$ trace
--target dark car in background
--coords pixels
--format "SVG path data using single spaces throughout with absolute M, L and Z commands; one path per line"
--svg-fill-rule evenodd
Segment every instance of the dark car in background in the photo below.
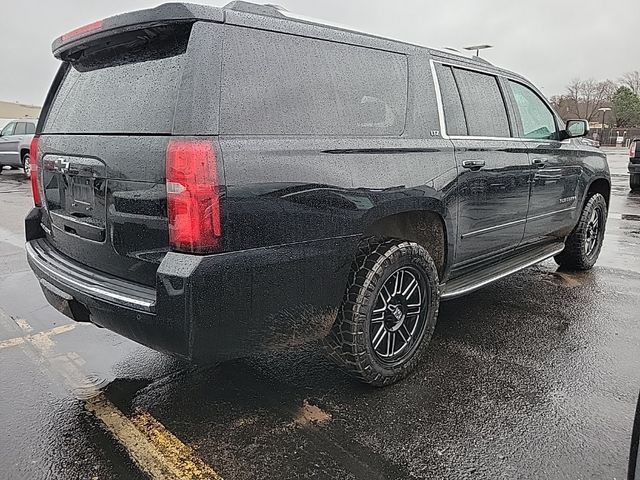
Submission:
M 23 168 L 28 179 L 31 173 L 30 156 L 29 150 L 32 139 L 34 135 L 38 119 L 30 119 L 12 120 L 0 130 L 0 174 L 3 166 L 10 166 L 16 168 Z
M 628 169 L 630 176 L 630 188 L 635 191 L 640 190 L 640 138 L 636 138 L 630 142 L 629 159 Z
M 93 322 L 156 349 L 196 361 L 243 355 L 264 349 L 293 348 L 305 342 L 323 339 L 332 358 L 361 380 L 378 386 L 393 383 L 414 368 L 427 346 L 435 326 L 440 301 L 469 293 L 495 280 L 552 257 L 565 269 L 587 270 L 593 266 L 600 252 L 607 216 L 611 180 L 604 153 L 577 140 L 589 132 L 586 120 L 562 121 L 540 92 L 524 77 L 481 60 L 301 20 L 276 7 L 234 1 L 223 8 L 174 3 L 108 18 L 67 33 L 53 43 L 53 54 L 63 62 L 48 95 L 31 149 L 34 158 L 33 191 L 35 206 L 26 219 L 27 256 L 49 302 L 75 320 Z

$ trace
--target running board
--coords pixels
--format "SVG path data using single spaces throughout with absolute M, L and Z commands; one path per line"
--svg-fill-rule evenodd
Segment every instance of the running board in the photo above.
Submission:
M 450 299 L 464 295 L 502 278 L 554 256 L 559 253 L 564 249 L 564 242 L 559 242 L 528 250 L 518 255 L 503 260 L 498 263 L 487 268 L 475 271 L 454 279 L 441 286 L 442 292 L 441 299 L 445 300 Z

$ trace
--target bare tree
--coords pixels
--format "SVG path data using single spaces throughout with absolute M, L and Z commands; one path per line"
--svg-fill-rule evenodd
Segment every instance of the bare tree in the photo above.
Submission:
M 610 102 L 613 93 L 615 89 L 615 84 L 609 80 L 601 81 L 597 81 L 593 79 L 583 80 L 573 79 L 567 87 L 567 95 L 565 96 L 570 105 L 570 109 L 576 113 L 578 117 L 593 121 L 597 115 L 598 109 Z
M 637 71 L 633 71 L 625 73 L 620 80 L 621 84 L 628 87 L 635 95 L 640 95 L 640 71 L 636 70 Z

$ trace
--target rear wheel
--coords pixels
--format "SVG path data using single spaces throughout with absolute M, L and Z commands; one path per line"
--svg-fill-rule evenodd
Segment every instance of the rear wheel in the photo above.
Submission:
M 640 190 L 640 174 L 636 173 L 637 174 L 630 174 L 630 186 L 631 190 L 635 191 Z
M 607 214 L 607 206 L 604 198 L 600 193 L 595 193 L 589 198 L 584 207 L 577 225 L 566 241 L 564 250 L 554 258 L 561 267 L 571 270 L 590 270 L 596 262 L 600 252 L 604 236 Z
M 29 178 L 31 177 L 31 175 L 30 154 L 26 152 L 23 156 L 22 161 L 23 169 L 26 177 Z
M 434 263 L 426 249 L 413 242 L 390 240 L 386 241 L 370 241 L 363 245 L 352 267 L 349 284 L 344 300 L 333 328 L 326 340 L 330 357 L 361 381 L 377 386 L 384 386 L 395 382 L 406 376 L 417 365 L 431 338 L 437 318 L 440 297 L 438 273 Z

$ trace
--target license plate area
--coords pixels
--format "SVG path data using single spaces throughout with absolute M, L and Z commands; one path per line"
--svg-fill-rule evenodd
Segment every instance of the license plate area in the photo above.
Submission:
M 79 218 L 92 216 L 95 208 L 95 190 L 94 179 L 85 177 L 70 176 L 66 179 L 67 183 L 66 190 L 68 194 L 65 196 L 66 204 L 66 209 L 69 215 L 74 216 Z
M 49 155 L 44 158 L 42 175 L 45 205 L 51 224 L 53 236 L 64 234 L 98 242 L 104 242 L 106 238 L 106 168 L 103 162 L 94 158 L 90 158 L 67 156 Z

